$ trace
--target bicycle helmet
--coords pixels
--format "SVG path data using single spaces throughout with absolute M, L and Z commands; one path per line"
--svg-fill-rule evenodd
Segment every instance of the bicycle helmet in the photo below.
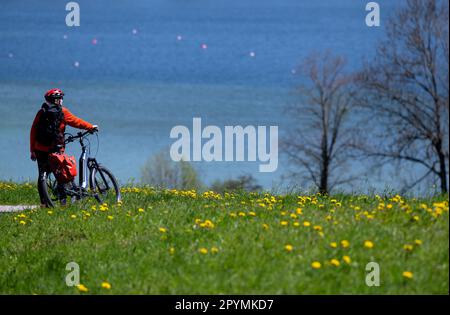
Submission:
M 50 90 L 45 93 L 44 97 L 47 102 L 52 103 L 57 99 L 62 99 L 64 95 L 64 94 L 62 91 L 62 90 L 56 88 Z

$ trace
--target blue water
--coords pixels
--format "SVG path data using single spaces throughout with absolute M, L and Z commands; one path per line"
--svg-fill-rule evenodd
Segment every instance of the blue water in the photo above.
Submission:
M 0 6 L 0 178 L 22 180 L 36 177 L 36 165 L 29 160 L 28 137 L 31 122 L 42 101 L 42 94 L 51 87 L 61 87 L 66 94 L 65 103 L 73 113 L 101 127 L 98 159 L 113 170 L 122 183 L 140 177 L 140 168 L 149 156 L 168 147 L 174 141 L 169 138 L 170 129 L 176 125 L 192 126 L 192 117 L 201 117 L 205 125 L 278 125 L 281 135 L 293 127 L 282 109 L 294 98 L 293 89 L 300 79 L 291 72 L 310 53 L 327 51 L 347 57 L 349 70 L 360 65 L 363 59 L 372 59 L 377 42 L 384 34 L 383 23 L 404 1 L 380 1 L 382 27 L 370 28 L 365 25 L 365 6 L 368 1 L 344 0 L 309 1 L 289 0 L 198 0 L 192 1 L 172 0 L 150 1 L 78 1 L 81 9 L 81 26 L 68 28 L 65 23 L 65 1 L 48 0 L 30 1 L 19 0 L 3 1 Z M 282 158 L 275 173 L 258 173 L 258 163 L 194 162 L 206 182 L 251 173 L 267 188 L 278 185 L 288 168 Z M 72 145 L 70 152 L 78 154 L 77 147 Z M 93 138 L 94 154 L 97 142 Z

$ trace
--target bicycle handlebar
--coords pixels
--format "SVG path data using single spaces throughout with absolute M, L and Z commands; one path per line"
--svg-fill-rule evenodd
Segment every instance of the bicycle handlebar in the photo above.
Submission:
M 67 144 L 72 142 L 76 140 L 76 139 L 80 139 L 85 137 L 86 135 L 95 133 L 98 130 L 89 130 L 82 132 L 78 132 L 76 136 L 71 135 L 66 139 L 65 139 L 64 143 Z

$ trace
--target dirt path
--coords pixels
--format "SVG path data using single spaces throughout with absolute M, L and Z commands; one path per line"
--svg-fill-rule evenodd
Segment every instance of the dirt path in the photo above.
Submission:
M 0 213 L 5 212 L 16 212 L 31 209 L 39 207 L 36 205 L 0 205 Z

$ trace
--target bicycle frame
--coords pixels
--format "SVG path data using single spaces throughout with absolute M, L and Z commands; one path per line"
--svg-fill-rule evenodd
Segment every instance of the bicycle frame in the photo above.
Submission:
M 79 160 L 80 169 L 79 172 L 79 187 L 83 189 L 83 190 L 87 190 L 89 183 L 88 176 L 88 172 L 90 176 L 90 174 L 94 168 L 98 168 L 98 164 L 95 158 L 88 157 L 88 152 L 87 147 L 84 143 L 82 136 L 79 140 L 82 150 Z M 100 174 L 108 190 L 110 188 L 102 172 Z

